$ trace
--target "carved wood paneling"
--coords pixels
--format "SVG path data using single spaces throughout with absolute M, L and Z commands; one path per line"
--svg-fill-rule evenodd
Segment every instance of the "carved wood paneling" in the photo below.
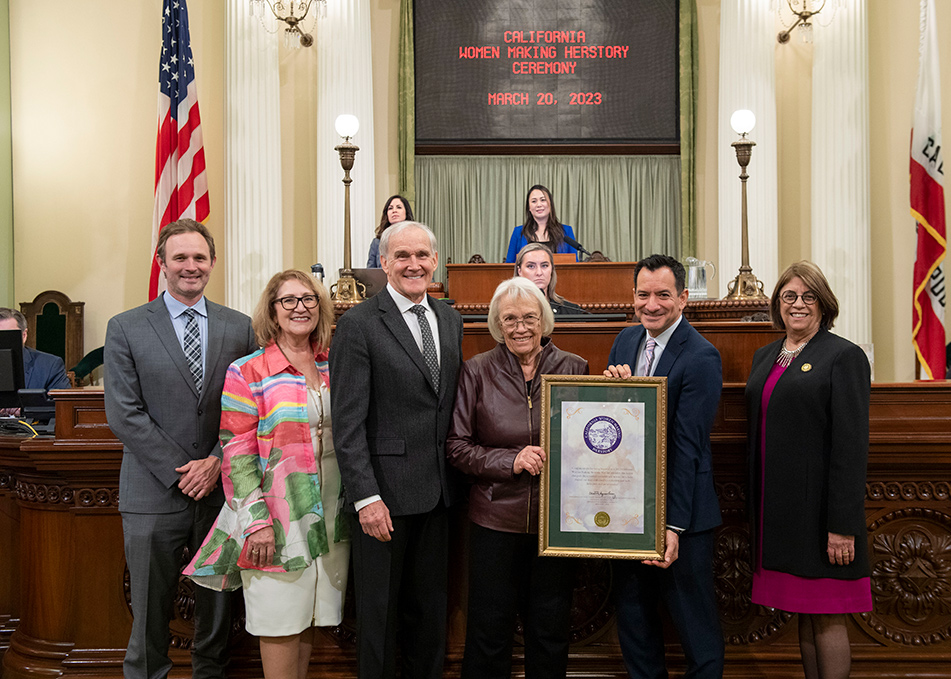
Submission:
M 119 679 L 130 623 L 117 487 L 119 460 L 115 442 L 102 442 L 99 452 L 80 431 L 73 439 L 23 442 L 0 439 L 0 519 L 21 537 L 10 550 L 0 550 L 0 566 L 19 580 L 25 603 L 20 609 L 0 582 L 0 644 L 8 637 L 11 650 L 4 656 L 4 679 L 51 679 L 64 674 Z M 920 677 L 942 676 L 951 662 L 951 446 L 947 422 L 951 421 L 951 385 L 873 385 L 872 430 L 866 501 L 872 569 L 874 612 L 848 617 L 853 648 L 853 677 L 897 676 Z M 727 648 L 726 677 L 800 677 L 795 616 L 750 603 L 751 570 L 746 506 L 745 417 L 741 384 L 725 386 L 714 434 L 715 475 L 725 523 L 717 534 L 714 564 L 716 591 Z M 570 676 L 625 677 L 616 639 L 610 566 L 603 562 L 584 562 L 574 596 Z M 464 513 L 458 512 L 453 519 L 452 566 L 446 677 L 458 677 L 463 650 L 466 570 Z M 351 595 L 343 626 L 319 631 L 310 675 L 336 678 L 353 677 L 355 636 Z M 193 605 L 191 584 L 184 581 L 176 600 L 172 656 L 177 676 L 188 674 Z M 243 630 L 241 598 L 237 596 L 231 677 L 261 676 L 256 644 Z M 683 659 L 672 635 L 667 657 L 674 677 L 683 671 Z M 89 413 L 96 409 L 86 393 L 76 398 Z M 524 654 L 518 643 L 515 650 L 517 674 Z

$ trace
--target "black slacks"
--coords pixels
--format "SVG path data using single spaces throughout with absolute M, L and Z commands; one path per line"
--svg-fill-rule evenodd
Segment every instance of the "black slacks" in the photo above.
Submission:
M 679 557 L 667 570 L 636 562 L 615 563 L 618 631 L 621 650 L 629 675 L 636 679 L 666 679 L 664 643 L 659 606 L 663 605 L 670 615 L 679 636 L 687 664 L 685 679 L 718 679 L 722 677 L 724 661 L 724 644 L 715 595 L 713 569 L 714 530 L 680 536 Z
M 399 645 L 403 679 L 441 679 L 445 655 L 446 631 L 448 549 L 448 510 L 441 506 L 425 514 L 392 517 L 394 529 L 389 542 L 381 542 L 363 532 L 357 515 L 352 515 L 352 554 L 355 584 L 358 679 L 393 679 L 396 675 L 396 649 Z
M 526 679 L 564 679 L 567 668 L 571 605 L 576 563 L 573 559 L 538 556 L 538 535 L 500 532 L 470 523 L 469 564 L 469 594 L 465 653 L 462 668 L 462 679 L 509 679 L 511 671 L 516 613 L 521 611 L 524 627 Z

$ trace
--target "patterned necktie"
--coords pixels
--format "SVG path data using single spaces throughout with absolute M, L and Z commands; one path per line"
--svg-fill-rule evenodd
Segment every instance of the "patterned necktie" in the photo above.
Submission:
M 652 364 L 654 356 L 654 352 L 656 345 L 656 340 L 648 335 L 646 344 L 645 353 L 646 362 L 644 376 L 650 376 Z
M 410 310 L 417 315 L 422 338 L 423 348 L 423 357 L 430 371 L 435 389 L 438 393 L 439 387 L 439 377 L 440 373 L 438 359 L 434 340 L 431 328 L 426 317 L 426 308 L 421 305 L 415 305 Z
M 203 375 L 200 333 L 195 311 L 190 309 L 182 313 L 187 317 L 184 336 L 183 348 L 189 368 L 195 383 L 196 388 L 200 393 L 202 385 Z

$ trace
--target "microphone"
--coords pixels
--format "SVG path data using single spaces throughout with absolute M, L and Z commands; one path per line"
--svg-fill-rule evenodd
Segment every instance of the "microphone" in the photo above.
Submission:
M 590 258 L 593 254 L 588 251 L 576 240 L 566 235 L 563 240 L 570 246 L 574 248 L 578 251 L 586 255 Z

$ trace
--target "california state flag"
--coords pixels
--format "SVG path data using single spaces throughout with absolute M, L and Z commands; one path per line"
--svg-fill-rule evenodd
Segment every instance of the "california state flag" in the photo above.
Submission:
M 938 44 L 934 3 L 928 0 L 921 0 L 921 32 L 919 49 L 920 59 L 911 147 L 910 172 L 910 197 L 911 213 L 917 223 L 917 251 L 914 272 L 913 297 L 913 342 L 921 367 L 920 379 L 941 379 L 945 377 L 945 281 L 942 264 L 946 251 L 945 204 L 943 186 L 943 167 Z

